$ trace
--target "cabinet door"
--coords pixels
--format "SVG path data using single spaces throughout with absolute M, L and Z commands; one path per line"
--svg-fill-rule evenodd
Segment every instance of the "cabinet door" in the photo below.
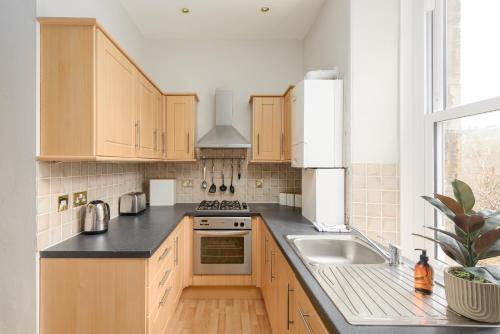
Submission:
M 97 108 L 97 156 L 122 157 L 134 157 L 135 154 L 136 136 L 134 125 L 136 118 L 136 104 L 134 98 L 135 83 L 136 77 L 136 70 L 133 65 L 99 29 L 97 32 L 97 60 L 96 64 L 97 74 L 96 102 Z
M 293 272 L 285 258 L 281 252 L 278 252 L 277 259 L 277 263 L 278 271 L 277 275 L 278 283 L 277 281 L 278 298 L 277 307 L 278 333 L 293 333 L 294 315 L 293 309 L 294 303 L 294 287 L 295 277 Z
M 331 333 L 326 329 L 311 303 L 308 298 L 305 292 L 302 288 L 299 282 L 295 278 L 294 287 L 295 297 L 294 304 L 295 304 L 294 308 L 295 312 L 294 317 L 294 326 L 293 333 L 300 334 L 329 334 L 327 333 L 334 334 L 335 332 Z
M 253 160 L 270 161 L 277 161 L 281 160 L 282 140 L 282 97 L 256 97 L 253 101 Z
M 167 128 L 166 135 L 167 142 L 166 151 L 167 160 L 194 160 L 194 128 L 195 100 L 194 96 L 167 96 L 165 105 L 166 111 L 166 124 Z
M 141 158 L 154 158 L 157 156 L 158 148 L 158 124 L 159 110 L 157 110 L 156 89 L 142 74 L 138 73 L 137 78 L 137 110 L 138 132 L 138 149 L 137 156 Z
M 264 299 L 269 320 L 274 333 L 279 333 L 279 319 L 278 321 L 279 314 L 277 309 L 279 301 L 278 300 L 278 255 L 279 251 L 270 233 L 266 229 L 266 237 L 267 241 L 266 252 L 267 252 L 266 261 L 262 283 L 264 287 Z
M 163 127 L 162 122 L 163 118 L 162 113 L 163 115 L 162 104 L 162 96 L 161 92 L 156 89 L 154 91 L 154 110 L 155 120 L 154 118 L 155 126 L 155 152 L 154 157 L 158 159 L 162 158 L 164 150 L 164 146 Z
M 286 161 L 291 161 L 291 151 L 292 141 L 291 137 L 292 131 L 291 132 L 292 122 L 292 110 L 293 106 L 292 102 L 293 98 L 293 89 L 288 91 L 284 98 L 283 117 L 283 131 L 282 140 L 283 150 L 282 148 L 283 155 L 282 159 Z

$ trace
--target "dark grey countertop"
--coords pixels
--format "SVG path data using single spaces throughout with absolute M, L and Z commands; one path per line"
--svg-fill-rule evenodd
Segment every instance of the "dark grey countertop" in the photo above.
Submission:
M 114 219 L 110 222 L 108 233 L 98 235 L 77 235 L 39 253 L 42 258 L 91 258 L 102 257 L 149 258 L 174 229 L 185 215 L 195 215 L 196 204 L 179 204 L 172 207 L 156 207 L 150 208 L 137 216 L 121 216 Z M 319 234 L 308 220 L 302 217 L 300 209 L 287 207 L 274 204 L 250 204 L 251 212 L 242 214 L 246 216 L 261 215 L 303 287 L 324 323 L 332 331 L 336 331 L 340 333 L 382 333 L 387 334 L 400 333 L 405 334 L 422 333 L 426 334 L 477 333 L 500 333 L 500 328 L 467 327 L 409 326 L 362 326 L 349 324 L 285 239 L 285 235 L 296 234 Z

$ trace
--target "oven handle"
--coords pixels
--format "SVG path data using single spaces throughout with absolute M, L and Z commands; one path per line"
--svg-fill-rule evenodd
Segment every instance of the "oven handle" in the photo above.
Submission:
M 224 236 L 228 237 L 233 236 L 244 236 L 250 234 L 251 230 L 241 231 L 205 231 L 195 230 L 194 233 L 200 236 Z

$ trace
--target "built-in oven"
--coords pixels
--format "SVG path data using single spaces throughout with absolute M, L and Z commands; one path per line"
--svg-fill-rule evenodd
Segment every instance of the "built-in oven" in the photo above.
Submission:
M 197 275 L 252 275 L 252 230 L 250 217 L 195 217 L 193 228 L 193 273 Z

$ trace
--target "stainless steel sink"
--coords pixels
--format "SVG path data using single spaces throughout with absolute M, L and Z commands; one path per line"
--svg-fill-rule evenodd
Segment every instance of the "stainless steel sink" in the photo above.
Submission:
M 300 256 L 307 262 L 314 264 L 381 264 L 386 262 L 385 258 L 363 241 L 361 237 L 351 234 L 344 235 L 328 235 L 324 236 L 318 235 L 308 235 L 304 236 L 296 235 L 287 236 L 288 241 L 292 244 Z
M 423 296 L 415 293 L 413 286 L 413 270 L 407 265 L 390 265 L 384 255 L 384 250 L 358 232 L 351 233 L 310 235 L 288 235 L 286 239 L 317 281 L 349 323 L 356 325 L 379 325 L 442 326 L 479 327 L 499 327 L 495 324 L 479 323 L 460 316 L 448 308 L 443 286 L 435 283 L 433 295 Z

